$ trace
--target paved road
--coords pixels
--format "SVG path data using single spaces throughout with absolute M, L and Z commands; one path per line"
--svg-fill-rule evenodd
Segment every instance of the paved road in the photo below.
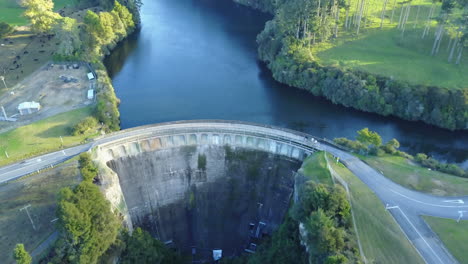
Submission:
M 400 226 L 427 263 L 458 263 L 420 217 L 420 215 L 427 215 L 446 218 L 468 220 L 468 196 L 462 197 L 442 197 L 425 194 L 407 189 L 391 181 L 365 163 L 350 154 L 324 142 L 318 147 L 308 140 L 311 136 L 306 134 L 286 129 L 235 121 L 198 120 L 199 121 L 184 121 L 153 125 L 124 130 L 98 139 L 90 143 L 44 155 L 4 167 L 0 169 L 0 183 L 9 181 L 50 166 L 57 164 L 88 150 L 93 147 L 122 140 L 137 140 L 141 137 L 187 133 L 197 131 L 208 131 L 217 132 L 228 131 L 234 133 L 248 133 L 276 138 L 284 143 L 311 149 L 316 148 L 327 151 L 338 157 L 349 169 L 374 191 L 394 217 Z
M 386 207 L 393 216 L 407 236 L 427 263 L 445 264 L 448 263 L 458 263 L 448 251 L 431 229 L 422 219 L 420 215 L 437 216 L 435 217 L 450 218 L 456 220 L 461 219 L 468 220 L 468 197 L 446 197 L 434 196 L 410 190 L 399 185 L 388 179 L 359 159 L 347 153 L 332 146 L 322 145 L 323 150 L 327 151 L 338 157 L 347 167 L 367 185 L 371 188 L 382 201 Z

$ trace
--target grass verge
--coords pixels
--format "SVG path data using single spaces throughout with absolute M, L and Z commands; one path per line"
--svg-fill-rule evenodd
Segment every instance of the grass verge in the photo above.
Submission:
M 384 155 L 386 156 L 358 156 L 375 169 L 382 172 L 386 177 L 399 184 L 408 188 L 423 192 L 429 193 L 434 195 L 453 196 L 468 195 L 468 178 L 463 178 L 454 176 L 422 167 L 400 156 Z
M 413 247 L 390 214 L 387 212 L 377 196 L 361 181 L 341 163 L 337 164 L 332 162 L 330 164 L 331 168 L 347 182 L 350 192 L 352 208 L 356 220 L 355 224 L 359 234 L 360 240 L 365 256 L 370 263 L 425 263 Z M 330 156 L 330 161 L 333 160 Z
M 96 134 L 88 134 L 76 136 L 71 135 L 72 129 L 75 125 L 85 118 L 91 115 L 92 111 L 92 107 L 87 107 L 59 114 L 31 124 L 17 128 L 13 130 L 0 134 L 0 166 L 15 162 L 22 159 L 57 150 L 63 147 L 67 147 L 78 144 Z M 7 159 L 5 152 L 10 156 Z M 63 140 L 63 146 L 60 138 L 61 136 Z
M 55 213 L 57 194 L 61 188 L 77 184 L 80 180 L 79 172 L 77 168 L 77 161 L 75 160 L 55 168 L 30 177 L 26 177 L 4 184 L 0 185 L 0 227 L 0 258 L 2 263 L 13 263 L 12 254 L 12 250 L 17 243 L 24 243 L 26 248 L 30 253 L 53 232 L 55 231 L 55 223 L 51 222 L 55 217 Z M 25 210 L 19 210 L 29 204 L 28 211 L 36 229 L 34 229 Z
M 468 251 L 466 250 L 468 242 L 468 221 L 460 221 L 458 224 L 455 220 L 425 216 L 423 216 L 424 219 L 429 225 L 432 229 L 440 238 L 447 248 L 460 263 L 465 263 L 468 258 Z
M 331 175 L 327 167 L 325 156 L 325 152 L 317 152 L 310 156 L 303 162 L 302 166 L 299 171 L 301 173 L 317 183 L 320 183 L 330 185 L 334 185 L 332 180 Z

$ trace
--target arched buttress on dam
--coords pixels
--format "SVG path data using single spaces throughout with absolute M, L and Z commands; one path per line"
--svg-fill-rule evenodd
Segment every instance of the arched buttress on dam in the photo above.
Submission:
M 199 249 L 197 258 L 209 260 L 210 254 L 200 249 L 222 248 L 226 256 L 240 254 L 252 244 L 258 243 L 262 237 L 270 235 L 280 224 L 288 209 L 293 192 L 295 172 L 300 168 L 303 159 L 315 151 L 315 141 L 304 135 L 260 126 L 215 122 L 217 123 L 193 123 L 162 126 L 157 129 L 150 128 L 147 132 L 126 137 L 97 146 L 95 154 L 97 160 L 101 165 L 100 182 L 103 191 L 114 207 L 124 215 L 126 224 L 130 229 L 137 226 L 144 228 L 157 238 L 187 253 L 194 247 Z

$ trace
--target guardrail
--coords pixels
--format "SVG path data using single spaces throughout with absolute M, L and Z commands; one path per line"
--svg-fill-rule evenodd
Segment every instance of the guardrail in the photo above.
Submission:
M 271 140 L 289 145 L 307 151 L 313 151 L 318 149 L 318 145 L 309 139 L 316 139 L 310 135 L 300 132 L 284 129 L 279 129 L 269 126 L 263 126 L 245 122 L 230 123 L 223 121 L 211 122 L 211 120 L 196 120 L 195 122 L 189 121 L 164 123 L 164 124 L 146 126 L 117 132 L 103 137 L 96 142 L 95 146 L 106 147 L 115 146 L 124 143 L 141 141 L 150 138 L 169 136 L 176 136 L 181 135 L 206 133 L 217 134 L 215 133 L 245 136 Z M 137 133 L 141 130 L 140 134 L 125 136 L 132 132 Z M 108 142 L 99 143 L 100 140 L 106 141 L 107 138 L 111 140 Z M 111 137 L 118 137 L 112 141 Z M 117 136 L 124 136 L 120 138 Z

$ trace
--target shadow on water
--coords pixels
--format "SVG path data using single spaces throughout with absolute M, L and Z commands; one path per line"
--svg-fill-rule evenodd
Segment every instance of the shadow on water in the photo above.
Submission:
M 357 130 L 367 127 L 381 134 L 385 141 L 395 137 L 400 141 L 403 149 L 412 153 L 425 152 L 439 158 L 463 163 L 468 157 L 468 132 L 452 132 L 424 124 L 420 122 L 410 122 L 391 117 L 384 117 L 336 105 L 322 98 L 315 97 L 306 91 L 286 86 L 273 80 L 271 73 L 257 58 L 256 36 L 263 28 L 270 16 L 233 3 L 228 0 L 157 0 L 145 2 L 142 12 L 142 28 L 120 44 L 104 62 L 113 80 L 117 95 L 121 100 L 120 108 L 122 129 L 152 123 L 178 120 L 197 119 L 216 119 L 239 120 L 269 124 L 301 130 L 317 136 L 331 139 L 337 137 L 347 137 L 354 138 Z

